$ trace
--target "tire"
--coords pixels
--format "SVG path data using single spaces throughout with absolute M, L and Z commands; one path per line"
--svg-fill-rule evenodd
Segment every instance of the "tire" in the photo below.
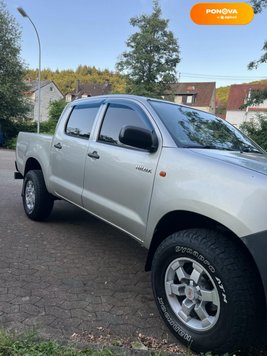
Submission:
M 52 196 L 47 191 L 42 171 L 40 170 L 30 170 L 26 175 L 24 179 L 22 197 L 24 209 L 27 216 L 32 220 L 41 221 L 47 218 L 50 214 L 53 208 L 54 200 Z
M 239 245 L 229 237 L 215 231 L 203 229 L 192 229 L 174 233 L 161 243 L 156 251 L 152 264 L 152 283 L 154 296 L 160 313 L 169 328 L 175 337 L 195 352 L 212 352 L 218 354 L 230 353 L 246 349 L 259 334 L 265 314 L 261 283 L 257 283 L 257 273 L 247 254 L 243 252 Z

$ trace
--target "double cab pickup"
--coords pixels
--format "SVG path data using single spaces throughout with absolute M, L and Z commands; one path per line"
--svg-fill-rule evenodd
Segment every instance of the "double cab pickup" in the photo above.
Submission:
M 26 215 L 33 220 L 48 220 L 56 199 L 64 199 L 122 230 L 142 244 L 148 251 L 145 269 L 151 271 L 153 293 L 159 312 L 172 333 L 181 341 L 197 352 L 231 353 L 248 348 L 256 339 L 258 343 L 263 334 L 266 316 L 267 272 L 267 153 L 237 129 L 225 121 L 209 113 L 166 101 L 128 95 L 110 95 L 83 99 L 69 103 L 62 113 L 53 136 L 21 132 L 17 138 L 15 178 L 23 178 L 22 201 Z

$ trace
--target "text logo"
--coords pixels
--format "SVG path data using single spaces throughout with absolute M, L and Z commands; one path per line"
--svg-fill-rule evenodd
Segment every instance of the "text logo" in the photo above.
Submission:
M 226 15 L 231 14 L 229 15 L 234 14 L 238 14 L 238 13 L 237 9 L 232 9 L 225 8 L 221 9 L 206 9 L 206 14 L 221 14 Z
M 200 3 L 196 4 L 192 7 L 190 12 L 191 18 L 196 24 L 201 25 L 245 25 L 251 22 L 254 16 L 254 12 L 252 7 L 248 4 L 243 2 L 225 3 L 219 3 Z

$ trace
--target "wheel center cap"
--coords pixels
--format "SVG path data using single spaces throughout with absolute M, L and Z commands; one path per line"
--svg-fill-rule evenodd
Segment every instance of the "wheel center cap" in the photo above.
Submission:
M 195 295 L 195 291 L 193 287 L 189 286 L 187 286 L 185 290 L 185 294 L 188 299 L 192 301 L 193 299 L 194 301 Z

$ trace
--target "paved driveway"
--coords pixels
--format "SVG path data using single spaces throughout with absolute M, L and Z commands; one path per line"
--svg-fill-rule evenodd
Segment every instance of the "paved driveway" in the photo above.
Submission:
M 85 332 L 93 335 L 109 333 L 115 337 L 131 337 L 135 339 L 139 333 L 160 339 L 165 338 L 173 342 L 174 340 L 159 317 L 153 298 L 150 282 L 150 274 L 144 272 L 146 253 L 137 243 L 120 232 L 66 202 L 56 201 L 52 215 L 47 222 L 33 222 L 24 215 L 20 194 L 22 182 L 13 179 L 15 153 L 12 151 L 0 150 L 0 324 L 6 329 L 24 330 L 34 328 L 44 337 L 68 340 L 73 333 Z

